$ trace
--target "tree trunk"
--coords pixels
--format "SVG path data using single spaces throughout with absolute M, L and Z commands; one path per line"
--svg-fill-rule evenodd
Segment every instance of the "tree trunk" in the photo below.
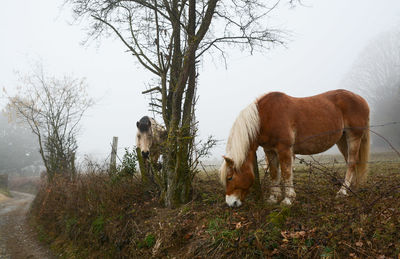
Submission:
M 145 165 L 145 163 L 141 154 L 141 152 L 140 148 L 137 147 L 136 149 L 136 153 L 138 162 L 141 175 L 142 182 L 146 184 L 149 184 L 149 173 Z
M 190 164 L 190 153 L 192 141 L 194 137 L 192 135 L 191 124 L 194 111 L 193 102 L 194 94 L 196 86 L 196 82 L 195 51 L 188 51 L 184 57 L 183 66 L 184 69 L 180 69 L 181 73 L 176 83 L 172 105 L 171 127 L 169 131 L 172 143 L 168 142 L 172 147 L 173 152 L 168 149 L 169 159 L 168 166 L 169 166 L 167 190 L 165 204 L 169 207 L 175 207 L 190 201 L 192 197 L 192 178 Z M 189 0 L 189 11 L 188 42 L 194 44 L 195 40 L 196 14 L 195 10 L 196 4 L 195 0 Z M 181 108 L 184 90 L 187 84 L 185 99 L 183 107 L 183 112 Z M 178 126 L 182 115 L 182 120 L 181 127 Z

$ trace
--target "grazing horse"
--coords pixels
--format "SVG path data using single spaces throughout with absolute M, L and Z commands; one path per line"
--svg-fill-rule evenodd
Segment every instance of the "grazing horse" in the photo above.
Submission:
M 256 150 L 260 145 L 264 150 L 270 167 L 271 185 L 271 190 L 268 202 L 277 203 L 281 193 L 280 183 L 282 179 L 284 198 L 280 203 L 284 205 L 291 205 L 296 195 L 293 185 L 292 165 L 295 154 L 310 155 L 325 151 L 336 144 L 347 162 L 347 169 L 344 183 L 338 192 L 338 196 L 347 195 L 347 190 L 352 183 L 356 186 L 365 180 L 367 172 L 367 163 L 369 156 L 369 107 L 366 101 L 358 95 L 346 90 L 334 90 L 314 96 L 302 98 L 295 98 L 280 92 L 271 92 L 257 99 L 240 112 L 231 129 L 226 148 L 226 155 L 220 170 L 221 180 L 226 189 L 226 201 L 229 206 L 234 207 L 240 206 L 254 181 L 253 163 Z
M 143 116 L 136 124 L 137 128 L 136 142 L 136 146 L 141 149 L 142 157 L 147 160 L 150 156 L 150 160 L 154 165 L 158 160 L 161 153 L 161 143 L 165 140 L 166 132 L 165 128 L 161 125 L 157 123 L 154 119 L 147 116 Z

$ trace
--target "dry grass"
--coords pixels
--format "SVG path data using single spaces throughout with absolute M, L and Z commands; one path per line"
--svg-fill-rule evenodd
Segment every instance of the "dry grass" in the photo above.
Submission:
M 5 201 L 9 199 L 10 198 L 5 195 L 1 193 L 0 194 L 0 202 L 1 202 Z
M 343 165 L 325 165 L 301 166 L 297 168 L 294 180 L 298 198 L 292 207 L 286 208 L 257 201 L 250 194 L 243 207 L 236 209 L 230 209 L 225 205 L 223 188 L 219 182 L 216 174 L 205 174 L 195 179 L 194 200 L 188 204 L 176 209 L 164 209 L 157 201 L 157 193 L 144 189 L 140 183 L 130 177 L 111 177 L 106 174 L 95 174 L 81 175 L 74 183 L 59 179 L 52 185 L 42 185 L 31 211 L 31 219 L 39 225 L 40 236 L 66 258 L 140 258 L 159 257 L 198 258 L 376 258 L 383 256 L 398 258 L 400 251 L 400 163 L 371 163 L 371 172 L 366 185 L 346 198 L 338 199 L 335 196 L 344 173 Z M 264 197 L 267 196 L 269 182 L 268 177 L 263 177 Z
M 10 177 L 9 182 L 9 189 L 17 191 L 22 192 L 33 194 L 37 193 L 40 186 L 40 177 Z
M 0 202 L 3 201 L 8 200 L 11 196 L 12 198 L 12 196 L 9 190 L 8 189 L 0 188 Z

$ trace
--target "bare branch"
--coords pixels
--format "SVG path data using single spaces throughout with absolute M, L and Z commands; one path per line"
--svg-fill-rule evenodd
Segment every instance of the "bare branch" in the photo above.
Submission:
M 153 88 L 152 88 L 142 92 L 142 94 L 145 94 L 155 91 L 161 92 L 161 88 L 159 87 L 155 87 Z

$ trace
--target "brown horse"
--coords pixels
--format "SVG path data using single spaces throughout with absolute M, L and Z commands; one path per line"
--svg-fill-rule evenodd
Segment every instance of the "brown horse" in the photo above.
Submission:
M 336 144 L 347 162 L 347 169 L 344 183 L 337 195 L 347 195 L 347 191 L 351 184 L 357 186 L 365 180 L 367 172 L 367 163 L 369 155 L 369 108 L 367 103 L 362 97 L 346 90 L 334 90 L 311 97 L 297 98 L 278 92 L 269 93 L 259 98 L 241 111 L 231 129 L 226 148 L 226 156 L 220 170 L 221 181 L 226 188 L 226 201 L 228 205 L 233 207 L 240 206 L 254 181 L 253 164 L 256 150 L 259 146 L 263 147 L 270 167 L 271 187 L 269 202 L 276 203 L 281 195 L 281 175 L 285 197 L 280 204 L 291 205 L 296 195 L 293 185 L 292 165 L 295 154 L 311 155 L 325 151 Z

